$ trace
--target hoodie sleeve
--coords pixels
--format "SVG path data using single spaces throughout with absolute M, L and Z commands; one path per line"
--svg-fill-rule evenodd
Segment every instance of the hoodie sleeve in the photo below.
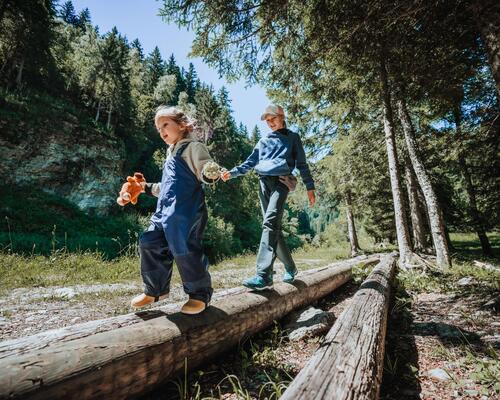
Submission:
M 145 194 L 153 196 L 158 197 L 161 189 L 161 183 L 146 183 L 145 188 Z
M 315 185 L 308 165 L 306 159 L 305 153 L 302 142 L 300 136 L 296 133 L 296 138 L 294 142 L 293 153 L 295 161 L 295 166 L 299 171 L 301 175 L 302 180 L 307 190 L 315 190 Z
M 204 167 L 208 162 L 213 160 L 205 144 L 200 142 L 191 142 L 182 155 L 182 156 L 199 181 L 210 183 L 215 181 L 218 179 L 210 179 L 203 175 Z
M 244 162 L 238 166 L 230 170 L 231 178 L 235 178 L 246 174 L 252 169 L 256 166 L 259 160 L 259 143 L 257 143 L 252 152 Z

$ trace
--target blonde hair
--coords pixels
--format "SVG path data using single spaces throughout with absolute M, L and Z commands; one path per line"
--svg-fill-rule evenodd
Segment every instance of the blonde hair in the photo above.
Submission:
M 172 120 L 178 124 L 185 127 L 184 137 L 191 136 L 196 139 L 206 141 L 211 135 L 212 131 L 208 126 L 206 130 L 198 124 L 196 120 L 185 113 L 184 111 L 177 107 L 171 106 L 161 106 L 157 108 L 156 113 L 154 117 L 155 125 L 160 117 L 166 117 Z

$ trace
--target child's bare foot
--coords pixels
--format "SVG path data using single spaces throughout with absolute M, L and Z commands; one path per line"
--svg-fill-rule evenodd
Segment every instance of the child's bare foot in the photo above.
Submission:
M 131 300 L 131 306 L 134 308 L 140 308 L 153 303 L 159 301 L 163 300 L 167 298 L 169 294 L 167 293 L 163 295 L 155 297 L 147 295 L 143 293 L 135 297 Z

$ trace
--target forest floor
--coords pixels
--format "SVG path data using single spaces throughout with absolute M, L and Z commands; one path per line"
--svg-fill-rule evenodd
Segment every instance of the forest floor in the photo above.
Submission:
M 398 274 L 390 308 L 381 396 L 382 400 L 411 399 L 500 399 L 500 364 L 498 354 L 500 347 L 500 272 L 477 267 L 472 261 L 480 259 L 476 243 L 464 241 L 456 243 L 453 268 L 447 273 L 402 272 Z M 4 280 L 0 294 L 0 341 L 87 321 L 128 313 L 130 298 L 141 291 L 140 278 L 123 280 L 114 279 L 117 265 L 104 263 L 100 267 L 108 271 L 88 272 L 80 265 L 77 277 L 59 272 L 59 276 L 51 276 L 49 267 L 24 268 L 18 259 L 15 263 L 19 270 L 2 275 Z M 190 373 L 178 377 L 142 399 L 146 400 L 176 399 L 277 399 L 322 342 L 325 334 L 294 341 L 290 339 L 285 318 L 217 359 L 217 363 L 209 363 Z M 254 273 L 254 256 L 250 255 L 220 262 L 211 269 L 216 291 L 240 285 L 241 279 Z M 331 313 L 333 322 L 346 306 L 369 271 L 356 268 L 354 280 L 311 306 Z M 310 249 L 297 251 L 294 255 L 300 270 L 322 266 L 347 256 L 344 250 L 333 253 L 327 249 Z M 178 276 L 174 276 L 171 303 L 184 299 Z M 59 254 L 50 264 L 66 265 L 70 256 Z M 482 260 L 500 269 L 500 258 Z M 278 262 L 276 280 L 280 279 L 283 267 Z M 138 272 L 135 259 L 132 268 Z

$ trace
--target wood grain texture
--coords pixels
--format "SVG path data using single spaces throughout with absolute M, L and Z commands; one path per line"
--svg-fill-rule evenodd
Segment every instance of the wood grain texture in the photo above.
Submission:
M 372 400 L 378 398 L 383 368 L 385 337 L 391 285 L 396 268 L 396 252 L 384 257 L 364 282 L 329 332 L 320 347 L 293 381 L 280 399 L 287 400 L 293 399 L 308 400 L 332 399 L 339 400 Z
M 232 289 L 216 297 L 209 308 L 198 316 L 187 316 L 178 312 L 179 304 L 162 307 L 156 310 L 142 312 L 96 321 L 0 343 L 0 399 L 15 398 L 44 399 L 124 399 L 143 393 L 166 381 L 173 374 L 184 369 L 185 358 L 189 368 L 192 368 L 237 344 L 242 340 L 268 326 L 294 309 L 304 306 L 324 296 L 351 279 L 351 273 L 353 265 L 375 263 L 379 256 L 359 257 L 301 273 L 293 284 L 277 283 L 273 291 L 251 292 L 241 288 Z

